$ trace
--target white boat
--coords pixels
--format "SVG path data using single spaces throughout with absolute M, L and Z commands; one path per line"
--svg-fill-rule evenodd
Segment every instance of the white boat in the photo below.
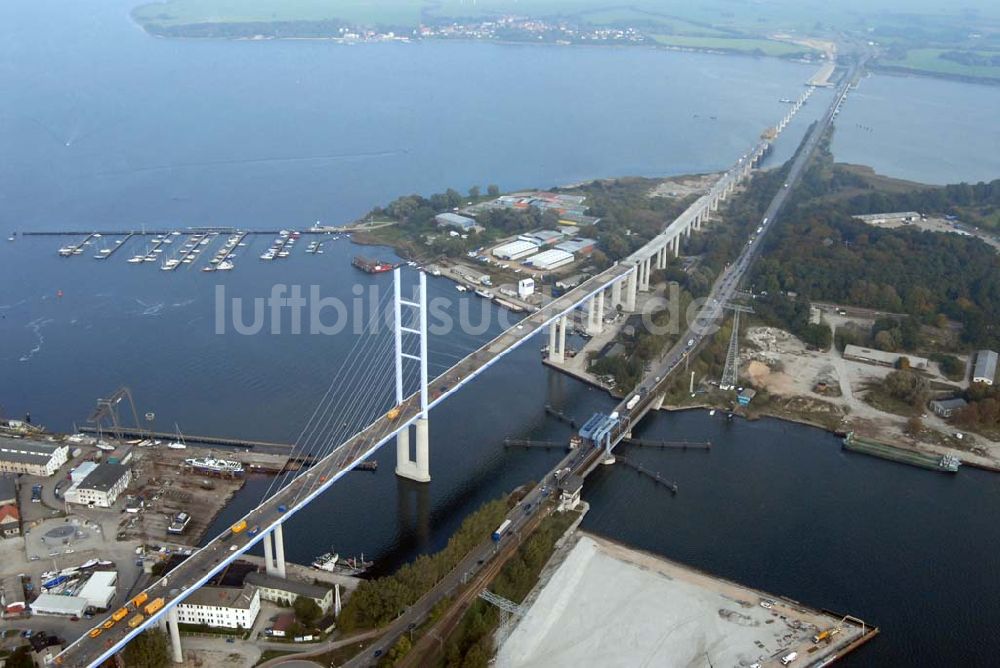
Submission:
M 460 292 L 467 292 L 468 288 L 466 286 L 462 285 L 456 285 L 456 289 Z
M 266 252 L 259 256 L 261 260 L 267 260 L 269 261 L 274 259 L 274 254 L 270 252 Z
M 14 236 L 10 236 L 9 238 L 8 236 L 8 241 L 11 242 L 15 241 L 15 237 Z
M 179 441 L 173 441 L 175 442 L 170 442 L 166 444 L 166 448 L 177 450 L 181 450 L 186 449 L 187 445 Z
M 230 474 L 243 474 L 243 466 L 240 462 L 210 458 L 187 458 L 184 463 L 198 471 L 209 473 Z
M 431 271 L 431 275 L 436 277 L 441 276 L 441 274 L 440 270 L 436 269 L 435 269 Z
M 709 413 L 710 416 L 714 416 L 716 414 L 716 410 L 715 409 L 711 409 Z
M 141 263 L 145 260 L 143 256 L 133 256 L 127 260 L 128 263 L 137 264 L 137 263 Z
M 202 268 L 203 273 L 204 272 L 212 272 L 216 271 L 216 267 L 212 266 L 206 266 Z
M 95 444 L 98 449 L 105 451 L 113 451 L 115 448 L 115 446 L 103 441 L 99 441 Z
M 227 261 L 223 261 L 218 264 L 216 268 L 221 271 L 226 271 L 234 269 L 234 263 Z
M 331 572 L 335 570 L 339 558 L 339 554 L 334 552 L 328 552 L 317 557 L 312 563 L 312 567 L 324 571 Z

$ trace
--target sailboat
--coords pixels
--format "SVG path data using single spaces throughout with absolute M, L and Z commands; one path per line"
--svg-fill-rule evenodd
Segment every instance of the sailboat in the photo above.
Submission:
M 186 445 L 183 440 L 183 437 L 178 425 L 175 421 L 175 428 L 177 432 L 177 440 L 172 442 L 167 443 L 166 447 L 170 449 L 174 449 L 179 450 L 186 449 Z

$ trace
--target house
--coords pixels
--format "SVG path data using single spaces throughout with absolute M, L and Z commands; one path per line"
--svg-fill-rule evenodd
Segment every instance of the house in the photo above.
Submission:
M 748 406 L 756 395 L 756 390 L 749 388 L 745 388 L 738 393 L 737 399 L 740 406 Z
M 966 399 L 960 398 L 950 398 L 948 399 L 938 399 L 930 401 L 930 409 L 937 415 L 946 419 L 952 417 L 953 414 L 967 405 Z
M 242 587 L 204 586 L 194 592 L 181 603 L 177 605 L 178 621 L 184 624 L 205 625 L 215 628 L 251 628 L 260 610 L 260 593 L 254 586 L 246 584 Z
M 333 590 L 325 587 L 310 583 L 282 578 L 261 572 L 249 572 L 244 580 L 245 584 L 252 585 L 258 589 L 263 600 L 284 604 L 285 602 L 292 603 L 300 596 L 311 599 L 318 605 L 324 615 L 328 612 L 333 602 Z
M 16 504 L 7 504 L 0 507 L 0 534 L 4 538 L 16 537 L 21 535 L 20 517 L 18 508 Z
M 0 472 L 41 476 L 52 476 L 68 459 L 69 447 L 65 445 L 31 439 L 13 438 L 0 435 Z

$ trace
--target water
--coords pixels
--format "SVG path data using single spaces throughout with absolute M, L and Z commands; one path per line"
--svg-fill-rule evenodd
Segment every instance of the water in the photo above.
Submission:
M 1000 124 L 996 119 L 1000 103 L 1000 88 L 921 77 L 874 75 L 861 81 L 859 88 L 851 93 L 838 118 L 833 147 L 835 158 L 839 161 L 871 166 L 880 174 L 931 184 L 989 181 L 1000 177 Z
M 274 228 L 344 222 L 397 195 L 496 182 L 503 187 L 546 186 L 603 176 L 675 174 L 724 168 L 786 110 L 777 99 L 795 96 L 812 68 L 778 61 L 668 53 L 638 49 L 571 49 L 455 43 L 345 47 L 319 42 L 185 42 L 150 39 L 126 20 L 128 1 L 89 6 L 48 0 L 0 5 L 0 81 L 7 101 L 0 126 L 0 230 L 216 224 Z M 598 472 L 584 491 L 594 508 L 588 528 L 764 589 L 868 618 L 888 631 L 854 661 L 866 664 L 988 662 L 990 630 L 980 621 L 996 617 L 996 579 L 973 580 L 997 548 L 997 489 L 985 475 L 968 470 L 953 478 L 841 453 L 834 439 L 814 430 L 771 422 L 731 425 L 696 413 L 652 418 L 647 432 L 714 440 L 712 453 L 633 453 L 681 484 L 681 494 L 670 498 L 618 467 Z M 266 263 L 255 260 L 269 239 L 253 237 L 231 273 L 165 272 L 124 262 L 142 244 L 134 240 L 108 262 L 54 255 L 62 240 L 36 237 L 0 243 L 0 402 L 9 416 L 31 410 L 37 421 L 65 431 L 87 416 L 96 398 L 126 384 L 159 429 L 294 441 L 355 338 L 289 334 L 245 336 L 215 333 L 217 284 L 231 296 L 266 297 L 276 283 L 320 286 L 324 295 L 350 299 L 354 284 L 387 286 L 388 276 L 366 276 L 348 266 L 355 249 L 345 240 L 329 243 L 324 254 Z M 289 523 L 286 546 L 290 558 L 304 562 L 333 545 L 342 553 L 374 557 L 383 573 L 422 552 L 438 549 L 471 509 L 543 473 L 560 453 L 504 451 L 504 437 L 567 438 L 569 429 L 543 415 L 548 402 L 581 419 L 612 404 L 606 396 L 540 366 L 536 338 L 432 413 L 432 485 L 414 485 L 391 476 L 393 451 L 381 452 L 379 473 L 353 473 Z M 496 324 L 480 333 L 434 339 L 432 372 L 497 332 Z M 816 95 L 776 147 L 774 162 L 786 158 L 826 99 Z M 222 527 L 259 499 L 270 481 L 253 478 L 215 524 Z M 430 279 L 431 296 L 457 295 L 448 281 Z M 371 406 L 372 415 L 391 401 L 384 391 Z M 366 380 L 360 375 L 342 388 L 348 394 Z M 390 259 L 386 248 L 364 252 Z

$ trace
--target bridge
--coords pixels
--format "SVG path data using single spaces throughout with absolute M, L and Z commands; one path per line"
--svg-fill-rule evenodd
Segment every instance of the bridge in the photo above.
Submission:
M 393 369 L 374 371 L 365 364 L 378 354 L 378 344 L 359 336 L 360 349 L 352 352 L 338 373 L 368 376 L 371 390 L 391 385 L 394 370 L 395 399 L 391 408 L 348 436 L 340 438 L 341 423 L 345 431 L 365 413 L 360 400 L 340 411 L 332 396 L 339 387 L 336 377 L 293 448 L 293 455 L 307 453 L 315 463 L 310 469 L 277 477 L 263 500 L 238 523 L 215 538 L 142 592 L 150 603 L 163 599 L 158 607 L 129 606 L 128 617 L 117 621 L 110 617 L 98 620 L 92 630 L 66 647 L 54 660 L 59 666 L 96 666 L 114 655 L 136 635 L 157 624 L 169 632 L 174 661 L 182 662 L 177 605 L 244 553 L 263 540 L 267 573 L 285 577 L 283 524 L 394 437 L 397 442 L 397 475 L 421 482 L 429 481 L 429 412 L 540 331 L 548 328 L 550 357 L 555 360 L 563 359 L 568 316 L 579 307 L 586 310 L 589 330 L 601 328 L 605 304 L 634 311 L 638 290 L 649 290 L 651 269 L 665 266 L 668 252 L 679 253 L 681 239 L 701 228 L 715 209 L 748 177 L 775 137 L 757 144 L 720 177 L 714 186 L 637 252 L 548 303 L 430 380 L 427 365 L 427 306 L 426 275 L 421 272 L 416 300 L 403 300 L 397 269 L 394 294 Z M 663 359 L 658 380 L 641 391 L 639 401 L 628 411 L 620 404 L 621 423 L 613 432 L 606 448 L 581 449 L 560 462 L 583 475 L 610 456 L 615 446 L 653 406 L 664 381 L 689 351 L 677 346 Z M 718 281 L 713 292 L 722 301 L 732 292 L 753 256 L 754 245 Z M 775 128 L 779 134 L 813 91 L 810 87 Z M 698 318 L 706 324 L 721 316 L 721 306 L 709 306 Z M 513 527 L 521 527 L 530 520 L 518 512 Z M 407 393 L 405 388 L 418 380 L 418 390 Z M 406 615 L 420 615 L 421 606 L 415 606 Z M 526 499 L 539 499 L 538 487 Z M 415 449 L 410 447 L 411 428 L 415 435 Z M 800 151 L 798 163 L 811 151 Z

